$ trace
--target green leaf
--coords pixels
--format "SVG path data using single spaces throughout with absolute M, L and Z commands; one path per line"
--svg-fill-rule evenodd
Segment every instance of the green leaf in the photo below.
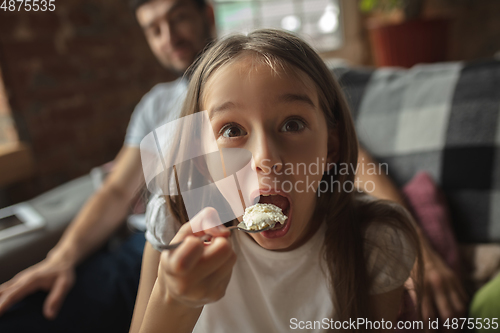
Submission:
M 360 10 L 363 12 L 369 12 L 373 10 L 377 5 L 378 1 L 376 0 L 361 0 L 359 6 Z

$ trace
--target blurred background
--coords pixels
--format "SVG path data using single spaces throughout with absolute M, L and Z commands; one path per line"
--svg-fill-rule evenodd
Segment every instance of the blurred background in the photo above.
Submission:
M 147 45 L 142 32 L 125 0 L 57 0 L 54 12 L 0 11 L 0 207 L 26 200 L 88 172 L 94 167 L 112 160 L 122 145 L 125 131 L 134 107 L 145 93 L 157 83 L 173 80 L 175 76 L 160 67 Z M 279 0 L 237 1 L 213 0 L 219 36 L 236 31 L 247 31 L 261 27 L 278 27 L 298 33 L 313 45 L 329 63 L 353 66 L 398 66 L 409 67 L 417 63 L 492 58 L 500 51 L 500 0 L 439 0 L 411 1 L 403 7 L 399 0 Z

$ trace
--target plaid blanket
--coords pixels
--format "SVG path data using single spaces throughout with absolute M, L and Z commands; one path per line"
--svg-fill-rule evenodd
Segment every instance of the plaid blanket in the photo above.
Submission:
M 334 71 L 343 87 L 352 110 L 361 144 L 380 162 L 388 164 L 390 177 L 401 187 L 412 179 L 418 171 L 427 171 L 445 192 L 452 215 L 452 221 L 458 240 L 462 242 L 500 242 L 500 61 L 488 60 L 471 63 L 446 63 L 416 66 L 410 69 L 384 68 L 375 70 L 339 69 Z

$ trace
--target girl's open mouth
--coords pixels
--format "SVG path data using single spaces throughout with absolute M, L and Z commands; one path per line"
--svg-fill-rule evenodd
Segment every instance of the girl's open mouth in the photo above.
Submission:
M 268 230 L 261 233 L 264 237 L 269 238 L 276 238 L 283 237 L 288 231 L 290 227 L 291 223 L 291 205 L 290 201 L 287 197 L 277 193 L 271 194 L 261 194 L 258 203 L 272 204 L 280 208 L 285 216 L 287 216 L 287 218 L 284 223 L 285 224 L 278 223 L 271 229 Z

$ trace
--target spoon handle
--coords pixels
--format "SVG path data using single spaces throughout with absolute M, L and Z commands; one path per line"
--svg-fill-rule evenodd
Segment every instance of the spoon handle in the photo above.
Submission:
M 167 245 L 160 245 L 159 248 L 161 250 L 171 250 L 176 248 L 181 245 L 183 241 L 181 241 L 179 242 Z M 207 234 L 206 234 L 199 238 L 204 242 L 205 242 L 209 241 L 212 237 L 211 235 Z M 231 226 L 227 228 L 227 229 L 231 231 L 234 230 L 238 230 L 238 227 L 236 226 Z

